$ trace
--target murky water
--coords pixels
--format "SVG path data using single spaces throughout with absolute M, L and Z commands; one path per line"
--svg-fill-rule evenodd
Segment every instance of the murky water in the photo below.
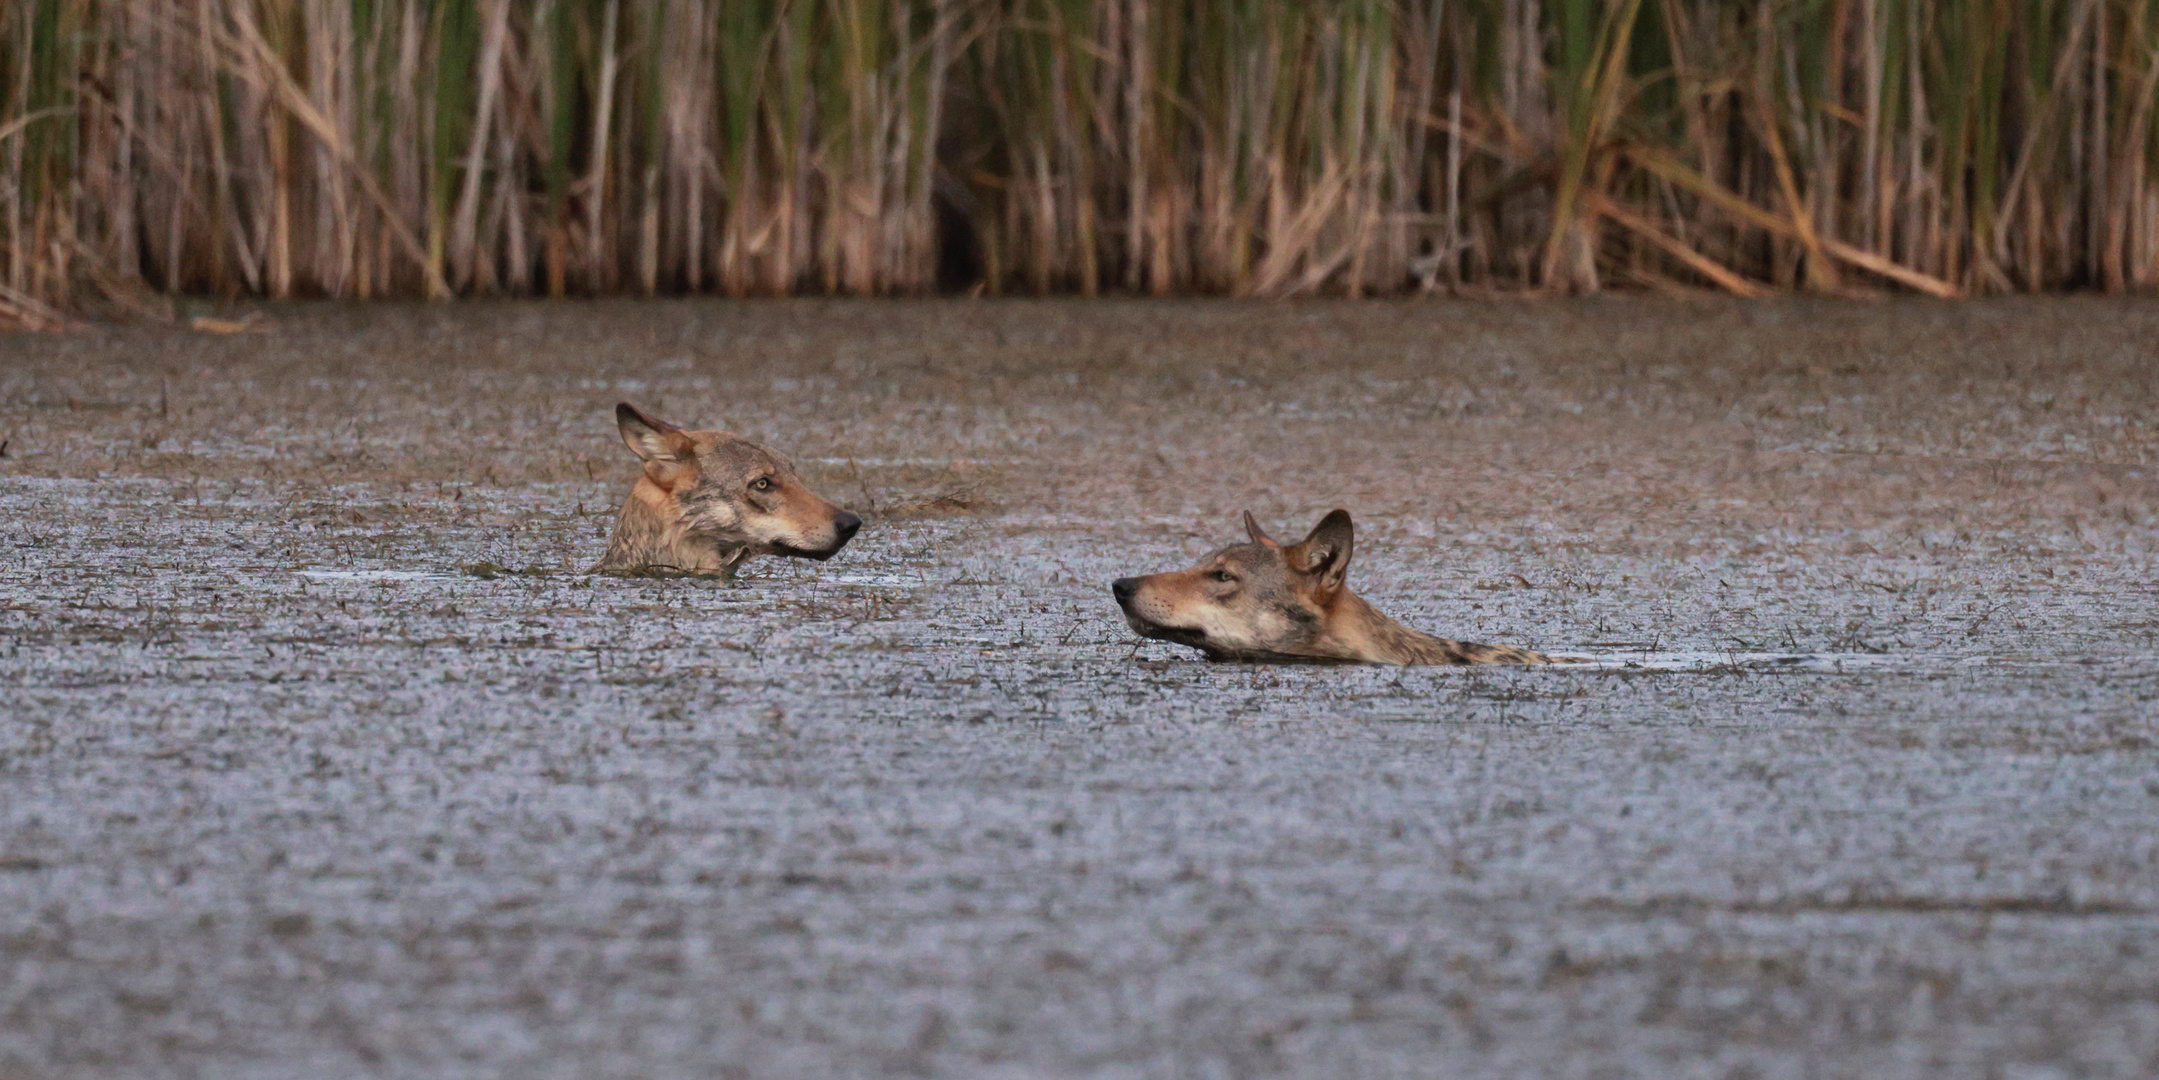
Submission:
M 0 342 L 0 1076 L 1843 1076 L 2132 1077 L 2159 1073 L 2159 386 L 2159 305 L 2092 301 L 1724 306 L 1621 301 L 1577 304 L 644 304 L 272 309 L 270 333 L 217 337 L 132 329 Z M 1360 523 L 1352 586 L 1414 627 L 1595 658 L 1535 672 L 1214 666 L 1127 632 L 1105 589 L 1111 577 L 1178 566 L 1240 534 L 1240 510 L 1293 534 L 1340 505 Z M 618 398 L 687 424 L 724 424 L 794 453 L 810 483 L 870 522 L 831 563 L 755 561 L 737 584 L 587 578 L 634 467 L 609 420 Z

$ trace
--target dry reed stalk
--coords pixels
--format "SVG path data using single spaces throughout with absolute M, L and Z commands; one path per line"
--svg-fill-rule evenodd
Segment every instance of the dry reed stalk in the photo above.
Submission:
M 77 306 L 155 315 L 149 293 L 434 297 L 478 293 L 919 293 L 939 288 L 1363 295 L 1412 285 L 1592 290 L 1613 274 L 1657 288 L 1844 288 L 1839 269 L 1929 294 L 2159 286 L 2159 26 L 2144 0 L 1769 0 L 1753 6 L 1694 0 L 852 0 L 477 0 L 21 0 L 0 10 L 0 280 L 10 289 L 0 322 L 46 325 Z

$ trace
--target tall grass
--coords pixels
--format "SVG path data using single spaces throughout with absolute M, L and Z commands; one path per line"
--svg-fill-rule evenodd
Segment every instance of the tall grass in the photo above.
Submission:
M 944 287 L 1002 292 L 1295 294 L 1491 288 L 1578 292 L 1619 284 L 1670 290 L 1918 290 L 1939 295 L 2063 289 L 2145 290 L 2159 283 L 2159 0 L 751 0 L 16 0 L 0 9 L 0 319 L 48 325 L 83 307 L 154 316 L 177 294 L 350 297 L 600 293 L 913 294 Z

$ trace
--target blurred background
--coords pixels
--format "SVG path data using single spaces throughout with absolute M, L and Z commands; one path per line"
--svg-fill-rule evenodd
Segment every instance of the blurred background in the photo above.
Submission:
M 1407 290 L 1920 291 L 1937 295 L 2148 288 L 2159 279 L 2159 186 L 2152 135 L 2159 31 L 2153 0 L 1191 0 L 473 0 L 12 0 L 0 21 L 0 318 L 35 325 L 87 312 L 169 317 L 173 296 L 376 298 L 462 295 L 1067 293 L 1355 295 Z

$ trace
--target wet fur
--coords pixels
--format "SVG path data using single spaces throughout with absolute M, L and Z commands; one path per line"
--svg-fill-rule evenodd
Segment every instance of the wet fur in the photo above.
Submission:
M 1414 631 L 1380 612 L 1346 587 L 1346 573 L 1354 547 L 1352 520 L 1344 510 L 1328 514 L 1303 542 L 1285 547 L 1268 538 L 1248 513 L 1245 520 L 1251 541 L 1219 549 L 1189 569 L 1118 580 L 1112 590 L 1133 629 L 1143 636 L 1199 648 L 1209 659 L 1267 662 L 1325 662 L 1412 665 L 1532 664 L 1550 662 L 1543 654 L 1513 646 L 1458 641 Z
M 669 573 L 728 576 L 748 556 L 767 553 L 824 560 L 839 552 L 860 526 L 860 519 L 806 489 L 785 455 L 721 431 L 688 431 L 652 418 L 625 403 L 617 406 L 618 428 L 627 446 L 641 459 L 643 470 L 622 507 L 606 552 L 592 570 L 597 573 L 634 574 Z

